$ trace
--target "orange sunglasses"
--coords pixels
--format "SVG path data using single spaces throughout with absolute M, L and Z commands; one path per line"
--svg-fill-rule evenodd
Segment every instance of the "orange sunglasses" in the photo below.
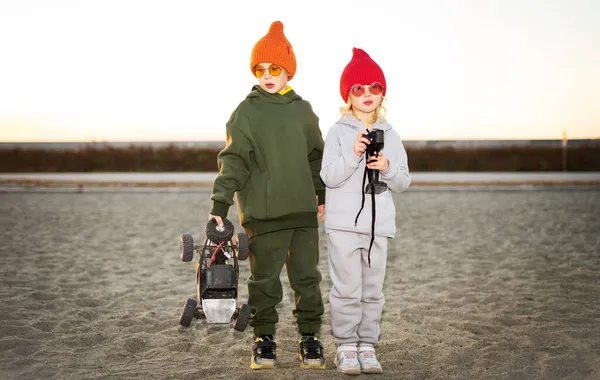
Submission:
M 282 70 L 282 67 L 276 64 L 271 64 L 268 69 L 268 71 L 271 76 L 275 76 L 275 77 L 280 75 Z M 262 77 L 267 69 L 260 65 L 256 65 L 253 69 L 252 71 L 254 75 L 258 78 Z

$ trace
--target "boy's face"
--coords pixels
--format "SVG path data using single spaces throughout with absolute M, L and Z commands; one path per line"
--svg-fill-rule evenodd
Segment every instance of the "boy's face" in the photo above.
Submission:
M 363 85 L 364 92 L 359 96 L 355 96 L 351 90 L 349 97 L 351 102 L 352 108 L 364 113 L 369 113 L 374 111 L 378 108 L 382 101 L 383 97 L 381 91 L 376 94 L 371 93 L 371 85 Z
M 288 73 L 286 69 L 270 62 L 265 62 L 257 65 L 254 70 L 255 75 L 261 88 L 269 93 L 273 94 L 277 93 L 283 89 L 286 88 L 288 80 Z

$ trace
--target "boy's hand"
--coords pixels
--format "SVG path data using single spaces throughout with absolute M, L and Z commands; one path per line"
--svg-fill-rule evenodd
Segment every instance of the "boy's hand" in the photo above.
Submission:
M 382 172 L 386 171 L 389 167 L 389 161 L 386 157 L 385 159 L 383 152 L 379 151 L 377 156 L 373 156 L 369 158 L 367 165 L 368 168 L 378 170 Z
M 366 146 L 371 142 L 366 138 L 363 136 L 369 133 L 365 131 L 360 131 L 358 134 L 354 144 L 353 150 L 355 154 L 359 157 L 362 157 L 363 154 L 366 150 Z
M 321 217 L 320 220 L 322 222 L 326 221 L 325 220 L 324 213 L 325 215 L 325 205 L 323 204 L 318 206 L 318 216 Z
M 223 226 L 223 222 L 221 217 L 219 216 L 209 215 L 209 220 L 214 219 L 217 221 L 218 226 Z

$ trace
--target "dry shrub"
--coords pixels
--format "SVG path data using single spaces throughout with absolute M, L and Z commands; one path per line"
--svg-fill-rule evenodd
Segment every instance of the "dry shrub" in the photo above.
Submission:
M 219 150 L 214 148 L 182 147 L 172 144 L 165 147 L 139 146 L 120 147 L 102 146 L 89 146 L 79 149 L 24 149 L 20 148 L 0 149 L 0 172 L 168 172 L 194 172 L 217 171 L 217 157 Z M 561 147 L 544 146 L 536 147 L 503 147 L 406 147 L 411 171 L 563 171 L 563 152 Z M 600 146 L 590 144 L 571 147 L 567 148 L 567 171 L 600 171 Z

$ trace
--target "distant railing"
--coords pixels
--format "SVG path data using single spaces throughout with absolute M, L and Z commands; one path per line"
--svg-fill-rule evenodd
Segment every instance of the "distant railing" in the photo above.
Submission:
M 116 142 L 0 142 L 0 150 L 18 148 L 26 150 L 34 149 L 53 150 L 69 150 L 91 148 L 120 148 L 141 147 L 164 148 L 172 146 L 179 148 L 211 149 L 218 150 L 222 149 L 225 145 L 225 141 L 154 141 L 148 142 L 140 141 L 128 142 L 118 141 Z M 449 147 L 458 148 L 495 148 L 518 147 L 560 147 L 564 141 L 560 139 L 528 139 L 526 140 L 403 140 L 404 147 L 414 148 L 445 148 Z M 595 139 L 572 139 L 568 141 L 568 145 L 572 147 L 587 146 L 593 146 L 600 147 L 600 138 Z

